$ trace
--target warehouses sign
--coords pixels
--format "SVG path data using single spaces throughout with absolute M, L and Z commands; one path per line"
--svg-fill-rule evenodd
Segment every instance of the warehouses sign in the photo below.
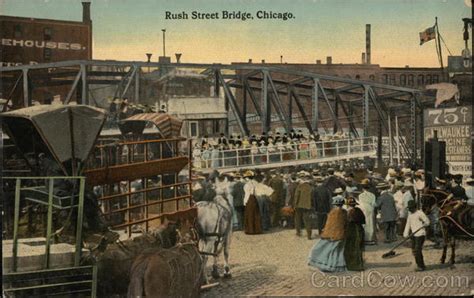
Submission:
M 424 135 L 426 141 L 433 136 L 435 130 L 437 131 L 438 139 L 446 142 L 446 159 L 448 163 L 450 173 L 455 174 L 461 174 L 467 177 L 472 174 L 472 145 L 471 141 L 472 127 L 472 106 L 463 106 L 461 107 L 430 109 L 424 111 Z
M 22 40 L 3 38 L 2 41 L 2 46 L 15 46 L 33 48 L 45 48 L 63 50 L 73 50 L 79 51 L 87 48 L 79 43 L 58 42 L 52 41 L 46 41 L 26 40 Z

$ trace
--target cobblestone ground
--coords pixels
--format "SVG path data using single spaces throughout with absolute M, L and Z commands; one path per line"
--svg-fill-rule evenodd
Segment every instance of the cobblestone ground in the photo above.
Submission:
M 221 284 L 202 293 L 202 297 L 289 295 L 375 295 L 379 296 L 398 295 L 467 295 L 472 296 L 474 292 L 473 276 L 474 270 L 472 247 L 472 242 L 458 242 L 456 253 L 456 264 L 452 266 L 438 264 L 442 250 L 432 248 L 431 241 L 425 241 L 424 254 L 427 270 L 423 272 L 415 272 L 415 263 L 409 247 L 405 246 L 396 249 L 397 256 L 385 260 L 381 257 L 385 252 L 389 251 L 393 244 L 382 243 L 374 246 L 367 246 L 364 256 L 366 263 L 366 270 L 362 272 L 347 272 L 328 275 L 324 275 L 318 270 L 307 265 L 307 257 L 312 247 L 319 239 L 317 232 L 313 231 L 313 240 L 308 240 L 304 237 L 297 237 L 293 230 L 279 229 L 260 235 L 247 235 L 242 232 L 234 232 L 230 252 L 230 259 L 232 278 L 217 280 Z M 450 249 L 448 249 L 448 260 L 450 255 Z M 222 274 L 222 264 L 219 270 Z

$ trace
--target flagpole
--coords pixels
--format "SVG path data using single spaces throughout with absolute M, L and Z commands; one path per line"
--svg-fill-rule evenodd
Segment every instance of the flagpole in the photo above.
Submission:
M 437 18 L 436 16 L 435 18 L 436 36 L 438 51 L 441 68 L 443 78 L 444 76 L 444 70 L 443 59 L 442 50 L 440 42 L 439 32 Z

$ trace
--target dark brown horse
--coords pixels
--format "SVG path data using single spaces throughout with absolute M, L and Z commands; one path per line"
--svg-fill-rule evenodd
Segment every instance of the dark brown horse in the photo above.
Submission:
M 204 266 L 203 261 L 195 243 L 188 243 L 186 244 L 180 244 L 170 249 L 165 249 L 159 248 L 149 251 L 138 256 L 133 263 L 130 272 L 130 283 L 128 291 L 128 297 L 198 297 L 203 278 Z
M 451 247 L 450 265 L 455 263 L 455 253 L 456 241 L 457 239 L 470 240 L 474 240 L 474 231 L 472 225 L 473 218 L 472 217 L 473 208 L 462 201 L 458 200 L 454 200 L 453 195 L 441 190 L 425 189 L 421 197 L 422 209 L 426 214 L 430 214 L 435 208 L 439 208 L 440 212 L 439 220 L 443 239 L 443 251 L 440 261 L 443 265 L 446 259 L 448 243 Z
M 89 254 L 85 257 L 83 263 L 88 264 L 96 264 L 98 273 L 98 283 L 97 296 L 102 297 L 110 297 L 116 295 L 126 295 L 130 279 L 130 269 L 135 258 L 141 254 L 160 248 L 170 248 L 177 244 L 178 238 L 178 225 L 173 222 L 166 222 L 156 230 L 125 241 L 117 241 L 109 245 L 103 241 L 95 247 L 91 249 Z

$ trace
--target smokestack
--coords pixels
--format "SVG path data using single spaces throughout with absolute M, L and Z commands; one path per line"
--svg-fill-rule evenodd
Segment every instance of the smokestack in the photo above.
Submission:
M 262 64 L 265 64 L 265 60 L 263 58 L 261 61 Z
M 365 53 L 362 53 L 361 59 L 361 63 L 364 64 L 366 63 L 366 57 Z
M 82 2 L 83 10 L 83 23 L 89 23 L 91 22 L 90 7 L 91 3 L 89 2 Z
M 366 24 L 366 64 L 371 64 L 371 30 L 371 26 L 370 24 Z
M 176 58 L 176 62 L 179 63 L 180 63 L 180 59 L 182 55 L 181 53 L 175 53 Z
M 328 65 L 332 64 L 332 57 L 331 56 L 327 56 L 326 61 L 326 62 Z
M 248 63 L 252 63 L 252 59 L 250 59 L 249 58 Z
M 316 60 L 316 64 L 321 64 L 321 60 L 317 59 L 319 60 Z

